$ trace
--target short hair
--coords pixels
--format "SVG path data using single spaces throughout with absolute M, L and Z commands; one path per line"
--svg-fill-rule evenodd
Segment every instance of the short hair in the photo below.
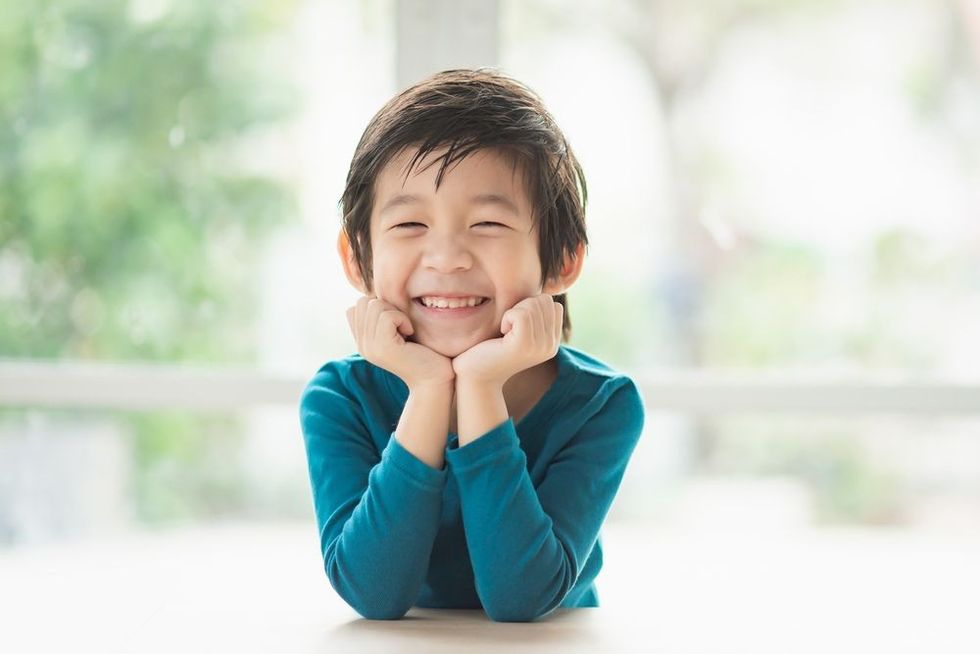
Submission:
M 532 222 L 539 234 L 538 252 L 542 270 L 541 285 L 558 274 L 566 256 L 575 257 L 578 245 L 588 246 L 585 218 L 587 188 L 584 173 L 566 139 L 538 95 L 527 86 L 491 67 L 441 71 L 411 86 L 388 101 L 369 122 L 355 150 L 340 203 L 343 227 L 350 243 L 353 257 L 368 290 L 372 289 L 372 268 L 370 222 L 378 175 L 387 163 L 410 147 L 418 150 L 406 169 L 406 177 L 430 152 L 446 147 L 435 182 L 437 190 L 449 165 L 481 149 L 501 152 L 522 169 L 525 191 L 532 206 Z M 572 332 L 565 292 L 553 298 L 563 305 L 562 341 L 567 342 Z

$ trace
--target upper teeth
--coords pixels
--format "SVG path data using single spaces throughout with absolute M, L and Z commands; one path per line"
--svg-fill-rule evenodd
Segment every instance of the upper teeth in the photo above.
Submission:
M 445 298 L 433 296 L 427 296 L 420 299 L 426 306 L 442 308 L 452 308 L 471 307 L 481 303 L 483 298 L 479 297 L 459 298 Z

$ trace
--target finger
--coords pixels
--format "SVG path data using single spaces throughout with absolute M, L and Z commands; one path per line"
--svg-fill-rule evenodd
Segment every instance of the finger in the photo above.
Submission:
M 550 345 L 553 341 L 555 317 L 554 305 L 554 301 L 551 295 L 545 294 L 541 307 L 541 311 L 543 320 L 543 326 L 542 339 Z
M 365 318 L 367 310 L 367 305 L 369 298 L 362 296 L 357 302 L 355 306 L 354 317 L 354 328 L 356 333 L 355 336 L 358 340 L 358 344 L 363 344 L 364 334 Z
M 381 314 L 385 308 L 383 301 L 376 298 L 370 298 L 367 304 L 365 332 L 367 337 L 373 340 L 377 339 L 379 335 L 379 319 Z
M 517 323 L 520 318 L 519 314 L 523 311 L 515 306 L 515 307 L 505 312 L 502 318 L 500 332 L 505 335 L 514 330 L 515 336 L 521 332 L 515 330 Z
M 375 321 L 379 318 L 381 314 L 387 311 L 397 309 L 385 300 L 374 298 L 369 303 L 369 311 L 372 312 L 372 317 Z
M 546 336 L 549 332 L 546 328 L 542 298 L 535 298 L 533 305 L 529 310 L 533 332 L 532 341 L 535 347 L 541 347 L 545 340 Z
M 363 345 L 366 350 L 373 354 L 373 345 L 377 322 L 378 309 L 377 304 L 378 300 L 372 296 L 366 296 L 362 299 L 363 309 L 362 321 L 360 325 L 360 329 Z
M 414 333 L 414 329 L 407 315 L 396 309 L 389 309 L 381 312 L 378 318 L 377 334 L 379 338 L 383 338 L 397 342 L 404 342 L 404 337 Z
M 502 315 L 501 333 L 507 333 L 503 328 L 504 326 L 503 319 L 507 319 L 508 326 L 508 330 L 513 329 L 519 321 L 528 326 L 522 328 L 518 331 L 522 334 L 532 326 L 531 322 L 527 322 L 527 312 L 532 309 L 536 298 L 532 296 L 523 299 L 516 303 Z M 529 332 L 532 336 L 534 332 Z
M 396 311 L 397 319 L 396 326 L 401 334 L 408 336 L 414 334 L 414 326 L 408 315 L 401 311 Z
M 373 335 L 388 342 L 404 343 L 404 336 L 414 334 L 414 329 L 407 315 L 394 305 L 384 300 L 378 298 L 371 301 L 371 310 L 376 312 Z

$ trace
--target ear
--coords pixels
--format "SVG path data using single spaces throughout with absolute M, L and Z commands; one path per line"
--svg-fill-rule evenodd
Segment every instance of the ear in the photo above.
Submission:
M 370 295 L 356 262 L 354 256 L 352 247 L 345 230 L 341 228 L 337 241 L 337 251 L 342 263 L 346 277 L 353 286 L 364 295 Z
M 552 295 L 556 295 L 564 293 L 574 284 L 581 272 L 584 261 L 585 252 L 583 243 L 579 243 L 573 255 L 569 255 L 565 257 L 562 268 L 557 276 L 547 281 L 543 287 L 542 292 Z

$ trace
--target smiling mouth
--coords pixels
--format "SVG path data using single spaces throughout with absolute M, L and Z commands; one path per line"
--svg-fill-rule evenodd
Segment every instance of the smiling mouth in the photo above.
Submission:
M 426 309 L 445 311 L 453 311 L 470 309 L 474 309 L 482 306 L 490 302 L 490 298 L 484 297 L 477 303 L 471 306 L 467 305 L 453 307 L 447 306 L 445 307 L 433 305 L 427 305 L 423 302 L 421 297 L 418 297 L 411 300 L 416 304 Z

